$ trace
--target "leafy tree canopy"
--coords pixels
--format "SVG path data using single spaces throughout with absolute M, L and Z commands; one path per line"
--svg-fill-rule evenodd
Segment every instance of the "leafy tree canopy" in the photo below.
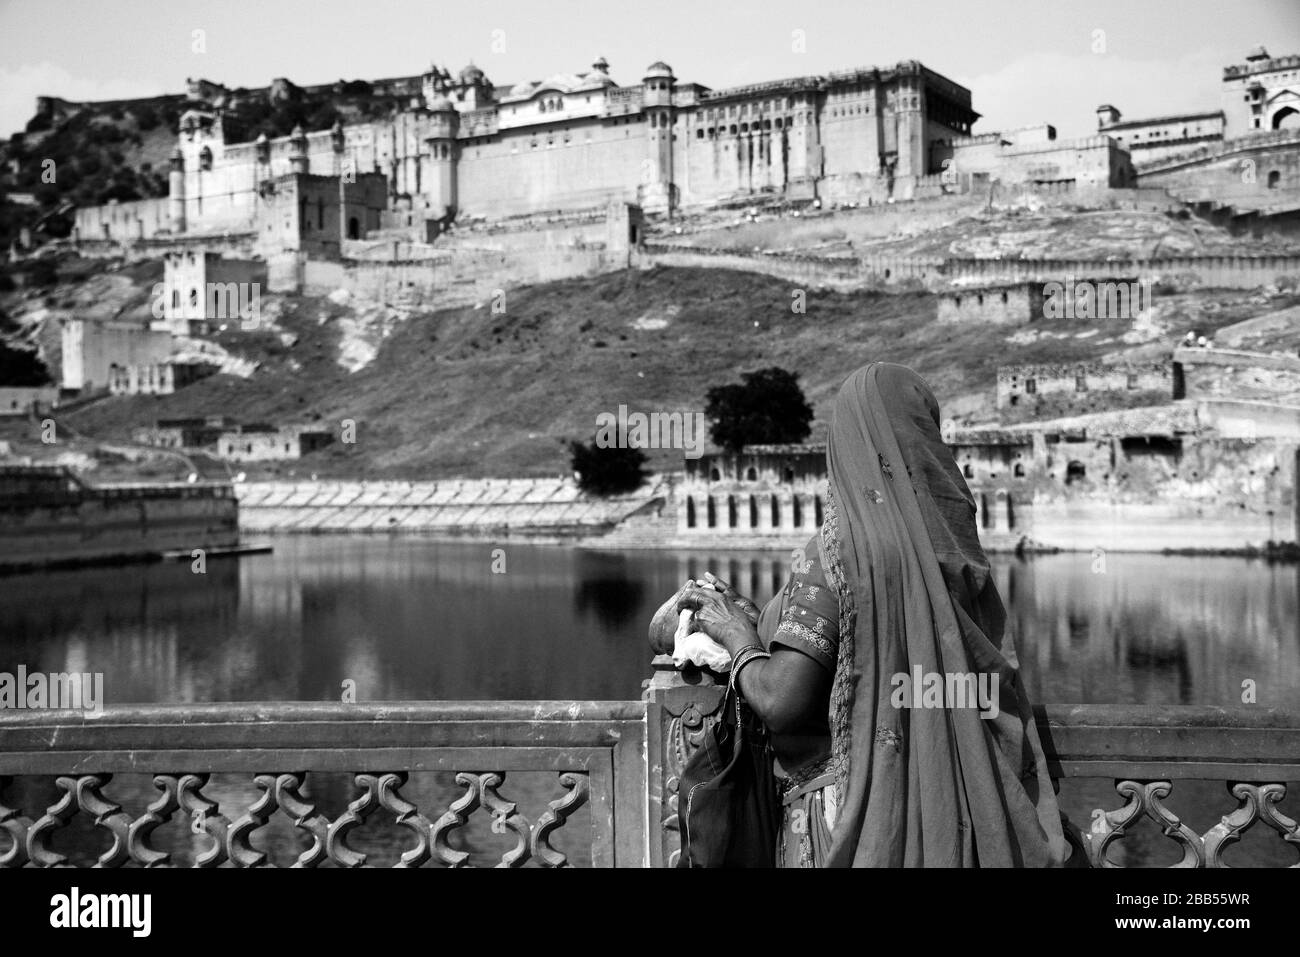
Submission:
M 810 433 L 813 411 L 797 381 L 798 375 L 776 366 L 742 374 L 742 383 L 713 387 L 708 391 L 705 413 L 711 422 L 710 435 L 715 444 L 731 452 L 739 452 L 746 444 L 795 443 L 804 441 Z
M 639 448 L 598 447 L 593 439 L 592 443 L 569 442 L 571 466 L 576 475 L 579 487 L 585 492 L 602 497 L 631 492 L 640 487 L 645 478 L 646 455 Z

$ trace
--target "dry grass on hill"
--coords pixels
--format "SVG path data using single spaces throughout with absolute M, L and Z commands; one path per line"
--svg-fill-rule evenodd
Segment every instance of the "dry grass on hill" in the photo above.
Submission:
M 865 361 L 888 360 L 910 364 L 930 380 L 948 413 L 980 418 L 991 413 L 996 366 L 1009 362 L 1082 361 L 1115 354 L 1166 354 L 1190 323 L 1205 331 L 1275 308 L 1244 293 L 1223 294 L 1215 312 L 1199 312 L 1202 295 L 1172 297 L 1148 342 L 1125 342 L 1115 322 L 1036 322 L 1035 327 L 940 326 L 935 322 L 936 298 L 927 294 L 810 292 L 805 316 L 791 313 L 791 284 L 770 277 L 724 270 L 656 269 L 551 283 L 510 292 L 506 315 L 493 315 L 487 305 L 414 315 L 394 328 L 368 366 L 350 374 L 337 363 L 343 326 L 355 318 L 357 305 L 309 297 L 278 297 L 276 325 L 297 340 L 290 346 L 275 332 L 227 332 L 218 337 L 223 346 L 262 363 L 251 379 L 217 375 L 167 397 L 111 398 L 70 416 L 74 429 L 104 441 L 123 442 L 133 427 L 166 418 L 223 413 L 250 422 L 320 422 L 336 430 L 345 418 L 358 422 L 359 441 L 269 469 L 278 473 L 414 477 L 552 475 L 568 471 L 564 440 L 591 437 L 601 411 L 701 411 L 708 387 L 736 380 L 740 372 L 775 364 L 797 372 L 818 416 L 814 436 L 823 428 L 831 399 L 845 376 Z M 651 452 L 653 467 L 678 466 L 681 452 Z

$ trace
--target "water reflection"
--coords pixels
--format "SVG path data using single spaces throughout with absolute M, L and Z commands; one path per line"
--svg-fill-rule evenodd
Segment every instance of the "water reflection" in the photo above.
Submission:
M 492 543 L 443 543 L 397 538 L 298 537 L 279 540 L 273 555 L 209 561 L 206 575 L 194 575 L 186 563 L 39 573 L 0 578 L 0 671 L 22 664 L 46 671 L 103 671 L 108 703 L 267 700 L 338 700 L 343 680 L 355 680 L 360 700 L 512 698 L 635 698 L 649 667 L 644 628 L 656 606 L 685 580 L 711 571 L 761 602 L 784 584 L 790 561 L 785 553 L 605 552 L 551 546 L 507 545 L 504 573 L 494 572 Z M 994 558 L 994 572 L 1026 678 L 1040 701 L 1089 703 L 1231 704 L 1240 703 L 1243 681 L 1255 681 L 1260 705 L 1300 707 L 1300 575 L 1295 567 L 1241 559 L 1109 555 L 1105 572 L 1094 575 L 1088 554 Z
M 206 575 L 194 575 L 186 563 L 30 574 L 0 578 L 0 671 L 13 671 L 19 663 L 44 671 L 103 671 L 107 703 L 339 699 L 343 680 L 355 680 L 358 700 L 441 699 L 623 699 L 636 697 L 650 664 L 644 629 L 654 609 L 684 581 L 711 571 L 762 603 L 784 584 L 789 567 L 788 553 L 607 552 L 505 544 L 505 573 L 493 572 L 493 543 L 441 543 L 399 538 L 298 537 L 278 540 L 273 555 L 209 561 Z M 1104 573 L 1094 575 L 1089 555 L 1055 555 L 1026 560 L 995 556 L 994 571 L 1027 684 L 1036 700 L 1057 703 L 1240 704 L 1243 681 L 1254 681 L 1261 706 L 1300 708 L 1300 569 L 1240 559 L 1109 555 Z M 1234 804 L 1219 783 L 1182 782 L 1170 805 L 1202 833 Z M 1120 806 L 1109 781 L 1070 781 L 1062 788 L 1061 801 L 1076 822 L 1087 822 L 1091 808 Z M 333 816 L 359 793 L 349 776 L 315 776 L 307 791 Z M 514 777 L 505 792 L 535 815 L 554 797 L 554 779 Z M 443 807 L 459 793 L 447 776 L 413 775 L 409 791 L 423 807 Z M 115 778 L 110 794 L 136 814 L 156 796 L 146 776 Z M 1163 837 L 1139 834 L 1116 858 L 1130 864 L 1159 863 L 1171 854 Z M 1234 864 L 1292 864 L 1293 855 L 1247 840 L 1229 855 Z M 388 864 L 407 846 L 402 835 L 377 833 L 372 844 L 359 832 L 354 845 Z M 279 863 L 303 851 L 301 836 L 278 824 L 262 839 Z M 14 800 L 31 810 L 53 801 L 52 781 L 15 782 Z M 256 797 L 249 781 L 214 781 L 212 793 L 233 810 Z M 180 861 L 187 862 L 206 845 L 177 823 L 169 826 Z M 487 831 L 464 838 L 477 863 L 489 863 L 496 838 Z M 103 842 L 88 834 L 67 839 L 87 862 Z M 1284 803 L 1284 813 L 1299 814 L 1294 793 Z M 563 841 L 581 841 L 581 825 Z
M 637 617 L 646 603 L 645 584 L 630 567 L 627 556 L 622 554 L 582 551 L 577 555 L 573 602 L 575 617 L 594 615 L 596 622 L 610 635 L 620 637 L 636 629 Z

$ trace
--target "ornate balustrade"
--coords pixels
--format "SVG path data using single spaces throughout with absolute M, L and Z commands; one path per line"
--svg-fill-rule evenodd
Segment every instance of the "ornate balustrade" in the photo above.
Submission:
M 293 867 L 367 866 L 367 855 L 348 843 L 366 825 L 387 822 L 403 836 L 397 866 L 466 866 L 472 858 L 462 838 L 475 821 L 489 821 L 495 838 L 508 845 L 497 866 L 671 866 L 678 856 L 677 781 L 684 763 L 716 716 L 722 690 L 699 671 L 676 672 L 667 658 L 658 658 L 641 702 L 483 702 L 171 705 L 107 708 L 100 716 L 68 711 L 0 711 L 0 831 L 0 867 L 69 866 L 69 858 L 54 847 L 58 833 L 85 814 L 106 845 L 94 866 L 175 866 L 171 854 L 155 845 L 154 832 L 176 818 L 186 819 L 198 843 L 193 866 L 272 867 L 271 855 L 255 846 L 253 835 L 282 815 L 300 839 Z M 1112 867 L 1107 855 L 1143 817 L 1152 821 L 1182 849 L 1181 866 L 1224 866 L 1223 850 L 1258 824 L 1300 852 L 1300 826 L 1277 809 L 1289 782 L 1300 781 L 1300 714 L 1263 708 L 1054 706 L 1039 710 L 1039 724 L 1053 777 L 1113 779 L 1120 808 L 1094 810 L 1086 829 L 1065 821 L 1077 863 Z M 1202 835 L 1189 828 L 1164 803 L 1178 780 L 1225 780 L 1231 796 L 1220 821 Z M 441 772 L 455 780 L 453 797 L 420 807 L 403 792 L 414 773 Z M 113 775 L 151 773 L 158 797 L 128 809 L 115 802 Z M 331 817 L 312 786 L 316 775 L 353 774 L 350 804 Z M 254 795 L 244 806 L 221 807 L 205 790 L 216 791 L 213 776 L 238 775 Z M 532 821 L 511 796 L 523 772 L 549 781 Z M 55 785 L 55 800 L 47 807 L 27 807 L 10 795 L 27 793 L 17 780 Z M 551 842 L 580 822 L 582 854 L 558 850 Z
M 1276 808 L 1285 795 L 1287 782 L 1300 782 L 1300 713 L 1253 707 L 1077 705 L 1038 707 L 1037 722 L 1053 779 L 1094 778 L 1111 779 L 1123 805 L 1116 810 L 1095 809 L 1087 826 L 1082 828 L 1062 814 L 1065 832 L 1073 850 L 1070 866 L 1115 867 L 1106 854 L 1146 817 L 1183 850 L 1178 867 L 1222 867 L 1224 850 L 1256 823 L 1270 829 L 1300 854 L 1300 826 Z M 665 844 L 665 858 L 674 861 L 678 844 L 676 779 L 687 756 L 715 718 L 722 692 L 706 675 L 676 675 L 670 658 L 656 658 L 656 676 L 648 684 L 651 694 L 663 707 L 665 768 L 660 805 L 662 826 L 671 836 Z M 1225 815 L 1209 831 L 1198 835 L 1164 804 L 1178 780 L 1224 780 L 1236 806 L 1225 800 Z
M 111 838 L 94 867 L 171 866 L 171 855 L 151 845 L 151 834 L 180 813 L 207 845 L 195 855 L 194 866 L 269 867 L 273 862 L 249 840 L 279 812 L 308 840 L 292 867 L 365 866 L 367 855 L 349 846 L 349 834 L 374 815 L 389 815 L 409 844 L 396 866 L 415 867 L 431 861 L 450 867 L 465 866 L 470 856 L 453 834 L 480 813 L 490 818 L 493 832 L 513 844 L 500 858 L 499 866 L 518 867 L 531 860 L 552 868 L 572 863 L 550 843 L 572 814 L 589 805 L 591 854 L 587 864 L 598 866 L 648 866 L 648 755 L 657 742 L 657 727 L 648 720 L 656 709 L 644 702 L 500 702 L 357 704 L 238 704 L 107 708 L 99 716 L 71 711 L 0 711 L 0 826 L 11 838 L 7 849 L 0 838 L 0 866 L 66 866 L 67 858 L 52 847 L 54 835 L 82 813 Z M 554 796 L 532 822 L 504 795 L 511 773 L 540 771 L 552 775 Z M 412 772 L 452 772 L 459 794 L 443 808 L 419 808 L 401 793 Z M 357 797 L 333 819 L 318 809 L 307 785 L 313 774 L 354 773 Z M 59 796 L 47 809 L 10 808 L 3 803 L 14 775 L 55 777 Z M 257 796 L 247 807 L 225 810 L 203 792 L 213 775 L 234 772 L 256 785 Z M 146 807 L 125 810 L 110 794 L 114 774 L 149 772 L 160 796 Z

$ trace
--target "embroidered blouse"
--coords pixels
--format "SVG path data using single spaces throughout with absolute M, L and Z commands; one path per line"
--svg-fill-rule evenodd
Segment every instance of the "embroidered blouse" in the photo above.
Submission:
M 802 550 L 797 550 L 791 564 L 792 573 L 784 589 L 763 608 L 759 628 L 761 636 L 768 639 L 768 645 L 780 645 L 807 655 L 834 674 L 839 636 L 839 607 L 837 595 L 827 582 L 818 547 L 818 536 L 814 535 Z

